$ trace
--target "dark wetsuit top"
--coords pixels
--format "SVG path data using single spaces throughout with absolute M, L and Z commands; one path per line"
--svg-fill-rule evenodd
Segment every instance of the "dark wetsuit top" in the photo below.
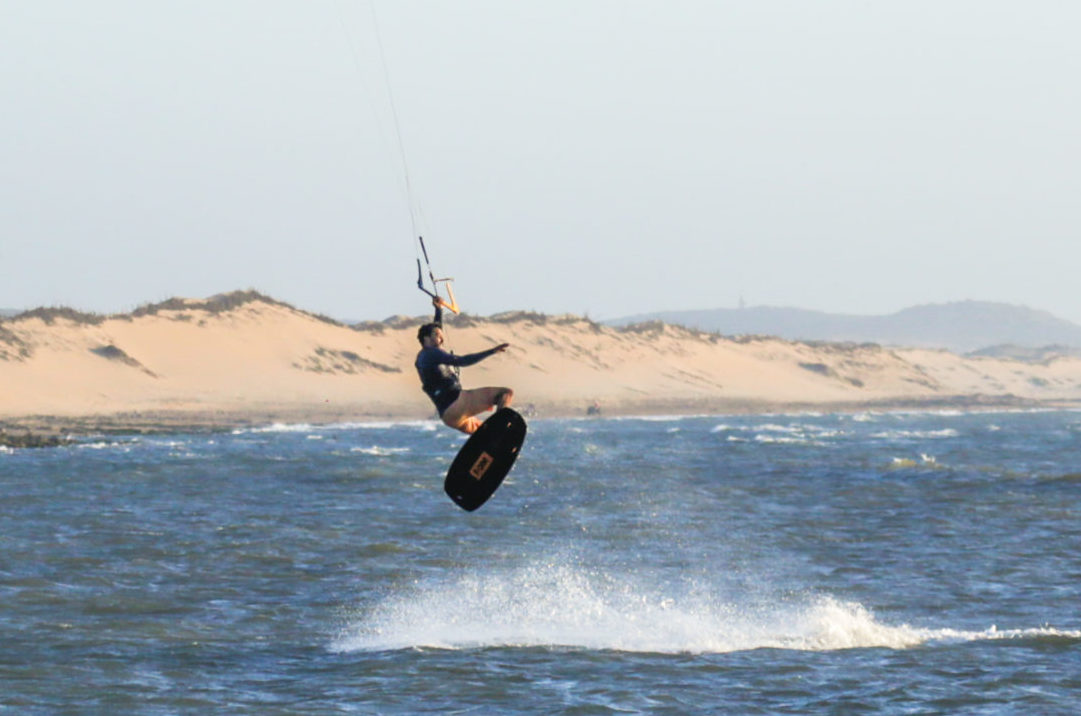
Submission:
M 441 416 L 449 406 L 456 401 L 462 390 L 459 378 L 459 368 L 475 364 L 497 352 L 496 348 L 472 354 L 458 356 L 433 346 L 424 348 L 418 353 L 415 363 L 424 391 L 432 400 Z M 438 306 L 435 311 L 434 324 L 442 325 L 442 311 Z

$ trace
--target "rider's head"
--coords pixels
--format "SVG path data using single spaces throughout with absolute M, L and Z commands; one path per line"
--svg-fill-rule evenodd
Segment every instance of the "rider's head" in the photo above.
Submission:
M 437 346 L 442 343 L 442 330 L 439 324 L 435 323 L 425 323 L 418 330 L 417 339 L 423 347 Z

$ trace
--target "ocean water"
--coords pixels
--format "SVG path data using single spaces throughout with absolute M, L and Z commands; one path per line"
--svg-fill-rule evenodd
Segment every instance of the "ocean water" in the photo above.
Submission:
M 578 714 L 667 713 L 1077 713 L 1081 708 L 1081 416 L 1079 412 L 927 412 L 534 421 L 519 463 L 492 500 L 474 514 L 461 511 L 442 493 L 442 476 L 463 438 L 430 422 L 333 426 L 281 425 L 231 433 L 91 438 L 61 449 L 4 450 L 0 457 L 0 713 L 201 713 L 471 713 Z

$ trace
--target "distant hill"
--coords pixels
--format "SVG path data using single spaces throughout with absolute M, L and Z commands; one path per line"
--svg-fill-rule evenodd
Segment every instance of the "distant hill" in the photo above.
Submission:
M 1081 358 L 1081 348 L 1061 345 L 1050 345 L 1038 347 L 1019 346 L 1012 344 L 991 346 L 967 353 L 968 357 L 988 357 L 1036 364 L 1045 363 L 1055 358 L 1065 356 Z
M 1047 312 L 1008 304 L 978 301 L 963 301 L 950 303 L 915 306 L 889 315 L 867 316 L 828 313 L 791 308 L 761 307 L 726 309 L 671 311 L 637 315 L 605 321 L 610 325 L 621 326 L 650 321 L 659 321 L 729 335 L 772 335 L 793 340 L 814 340 L 864 342 L 903 346 L 943 348 L 959 353 L 1006 345 L 1022 348 L 1040 348 L 1051 346 L 1081 349 L 1081 326 L 1056 317 Z

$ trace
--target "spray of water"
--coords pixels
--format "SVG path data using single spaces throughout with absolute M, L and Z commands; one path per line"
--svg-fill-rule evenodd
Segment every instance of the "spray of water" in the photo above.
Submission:
M 368 651 L 410 648 L 557 647 L 659 653 L 719 653 L 764 648 L 827 650 L 868 647 L 907 648 L 938 638 L 979 638 L 963 632 L 944 632 L 883 624 L 862 605 L 820 595 L 726 598 L 700 586 L 684 585 L 670 589 L 638 577 L 622 577 L 567 564 L 541 563 L 510 571 L 469 573 L 450 580 L 412 585 L 350 615 L 341 634 L 329 647 L 335 651 Z

